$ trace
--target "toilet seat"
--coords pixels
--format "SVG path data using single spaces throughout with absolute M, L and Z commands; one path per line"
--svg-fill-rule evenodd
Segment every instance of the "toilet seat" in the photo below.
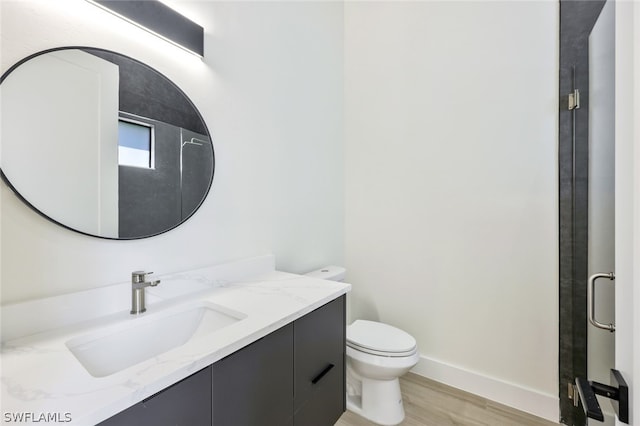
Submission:
M 403 352 L 388 352 L 378 351 L 371 349 L 360 347 L 354 344 L 347 342 L 347 346 L 359 352 L 372 355 L 386 357 L 397 357 L 399 358 L 404 357 L 408 357 L 413 355 L 417 352 L 417 348 L 412 349 L 414 350 Z
M 355 350 L 374 355 L 389 357 L 405 357 L 413 355 L 417 352 L 416 340 L 410 335 L 404 331 L 390 325 L 373 321 L 363 320 L 357 320 L 347 327 L 347 345 Z

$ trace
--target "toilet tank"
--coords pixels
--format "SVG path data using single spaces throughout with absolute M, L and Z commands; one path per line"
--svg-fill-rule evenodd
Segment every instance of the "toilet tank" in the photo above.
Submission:
M 318 269 L 305 274 L 307 276 L 322 279 L 341 282 L 345 280 L 346 270 L 344 267 L 331 265 Z

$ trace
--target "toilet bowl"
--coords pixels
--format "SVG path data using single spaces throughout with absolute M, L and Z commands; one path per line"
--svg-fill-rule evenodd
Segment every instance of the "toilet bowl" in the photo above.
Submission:
M 347 327 L 347 409 L 380 425 L 398 425 L 405 417 L 399 382 L 399 377 L 406 373 L 418 363 L 419 355 L 415 339 L 407 333 L 399 329 L 383 323 L 364 320 L 357 320 Z
M 419 355 L 415 339 L 404 331 L 390 325 L 378 322 L 365 320 L 357 320 L 347 327 L 346 337 L 347 345 L 346 349 L 347 369 L 346 373 L 347 401 L 347 409 L 375 423 L 382 425 L 396 425 L 402 422 L 405 416 L 399 382 L 399 378 L 416 365 L 419 359 Z M 328 280 L 343 281 L 346 272 L 345 268 L 338 266 L 328 266 L 311 272 L 305 275 Z

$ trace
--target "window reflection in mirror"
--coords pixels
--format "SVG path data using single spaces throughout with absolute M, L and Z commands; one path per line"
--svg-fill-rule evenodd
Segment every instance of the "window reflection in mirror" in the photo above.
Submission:
M 121 166 L 128 166 L 154 169 L 154 158 L 153 154 L 154 138 L 154 127 L 139 121 L 130 120 L 120 117 L 118 124 L 118 164 Z

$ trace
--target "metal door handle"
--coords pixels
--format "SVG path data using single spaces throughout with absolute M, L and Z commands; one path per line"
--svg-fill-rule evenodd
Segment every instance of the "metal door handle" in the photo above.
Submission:
M 602 278 L 607 278 L 611 280 L 615 280 L 615 276 L 613 272 L 608 273 L 600 273 L 592 275 L 588 280 L 587 302 L 589 307 L 588 312 L 588 318 L 590 323 L 596 327 L 614 332 L 615 328 L 614 324 L 605 324 L 598 322 L 595 318 L 595 306 L 594 293 L 595 283 L 597 279 Z
M 617 370 L 611 368 L 610 375 L 612 385 L 608 385 L 583 379 L 578 377 L 575 380 L 581 402 L 586 416 L 600 421 L 604 421 L 604 416 L 598 401 L 596 395 L 604 396 L 612 400 L 612 404 L 618 418 L 622 423 L 629 424 L 629 391 L 628 386 L 621 373 Z

